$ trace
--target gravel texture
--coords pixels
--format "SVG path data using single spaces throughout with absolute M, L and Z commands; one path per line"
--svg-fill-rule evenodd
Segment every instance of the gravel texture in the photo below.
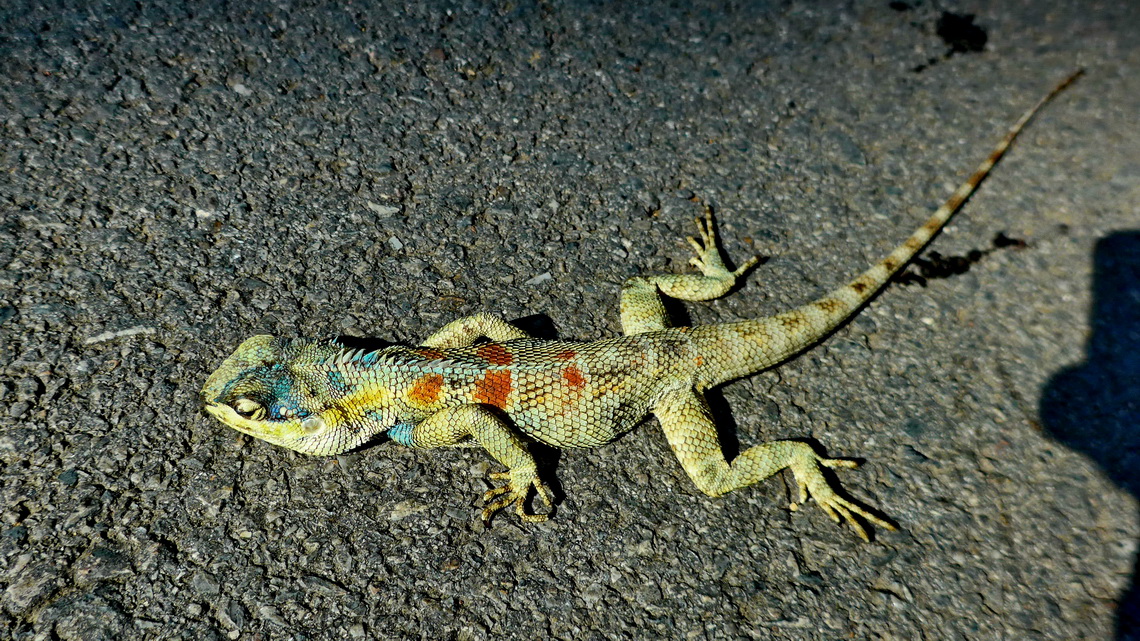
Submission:
M 1140 605 L 1136 571 L 1140 469 L 1140 13 L 1126 3 L 952 2 L 561 3 L 223 3 L 170 7 L 114 0 L 103 3 L 3 3 L 0 34 L 0 636 L 24 639 L 1025 639 L 1136 639 Z M 617 442 L 594 450 L 539 453 L 561 503 L 552 522 L 525 528 L 503 515 L 487 530 L 476 520 L 491 461 L 478 450 L 411 451 L 388 443 L 333 459 L 308 458 L 243 437 L 201 414 L 197 393 L 209 372 L 243 339 L 256 333 L 419 340 L 455 316 L 489 310 L 544 336 L 591 340 L 616 334 L 618 284 L 633 274 L 686 269 L 691 220 L 707 202 L 717 210 L 729 257 L 771 256 L 732 297 L 686 308 L 694 324 L 763 316 L 806 301 L 856 273 L 904 238 L 982 158 L 1024 109 L 1078 65 L 1088 74 L 1045 110 L 933 249 L 948 257 L 988 249 L 999 231 L 1027 245 L 989 251 L 964 274 L 893 287 L 819 347 L 780 368 L 724 387 L 714 399 L 731 451 L 769 438 L 812 437 L 831 453 L 868 459 L 842 482 L 904 527 L 865 545 L 812 506 L 792 514 L 786 477 L 712 501 L 691 487 L 652 420 Z

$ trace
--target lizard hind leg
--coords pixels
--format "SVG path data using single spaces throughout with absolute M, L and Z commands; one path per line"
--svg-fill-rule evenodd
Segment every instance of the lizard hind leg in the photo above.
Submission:
M 819 456 L 809 444 L 797 441 L 774 441 L 750 447 L 730 463 L 725 460 L 705 398 L 691 388 L 679 388 L 665 393 L 653 410 L 659 421 L 670 445 L 685 471 L 701 491 L 713 497 L 759 482 L 785 468 L 791 469 L 798 485 L 801 503 L 806 502 L 809 493 L 836 524 L 845 519 L 861 539 L 868 541 L 868 534 L 854 515 L 887 530 L 896 530 L 895 526 L 857 503 L 839 494 L 821 470 L 821 466 L 831 468 L 851 468 L 857 465 L 853 460 L 831 459 Z
M 441 348 L 466 347 L 472 345 L 480 338 L 485 337 L 496 342 L 503 342 L 516 339 L 529 338 L 528 334 L 497 317 L 486 312 L 458 319 L 447 324 L 421 343 L 421 347 Z
M 702 274 L 664 274 L 635 277 L 628 280 L 623 284 L 620 305 L 621 320 L 624 334 L 631 335 L 668 328 L 668 318 L 659 294 L 680 300 L 693 301 L 711 300 L 725 295 L 740 277 L 759 262 L 759 257 L 752 257 L 735 270 L 730 270 L 725 266 L 718 247 L 714 221 L 710 210 L 706 208 L 704 216 L 696 219 L 700 241 L 692 237 L 686 238 L 696 254 L 690 261 Z

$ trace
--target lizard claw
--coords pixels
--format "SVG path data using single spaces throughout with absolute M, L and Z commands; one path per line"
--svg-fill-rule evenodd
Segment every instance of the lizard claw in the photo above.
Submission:
M 873 514 L 862 506 L 838 494 L 819 470 L 815 468 L 808 472 L 793 468 L 793 472 L 799 489 L 799 503 L 806 503 L 809 493 L 831 519 L 838 524 L 844 519 L 864 542 L 869 542 L 868 534 L 860 522 L 853 517 L 853 513 L 872 524 L 887 530 L 896 531 L 897 526 Z M 858 466 L 858 462 L 848 459 L 830 459 L 815 455 L 815 463 L 828 468 L 854 468 Z M 796 504 L 792 503 L 792 510 L 798 509 Z
M 509 470 L 511 471 L 488 474 L 492 480 L 507 480 L 506 484 L 487 491 L 483 498 L 487 504 L 482 512 L 482 519 L 487 526 L 496 512 L 514 503 L 516 507 L 516 513 L 523 522 L 531 523 L 547 521 L 549 514 L 531 514 L 526 512 L 525 505 L 529 490 L 533 486 L 546 505 L 552 507 L 553 503 L 550 491 L 533 470 Z

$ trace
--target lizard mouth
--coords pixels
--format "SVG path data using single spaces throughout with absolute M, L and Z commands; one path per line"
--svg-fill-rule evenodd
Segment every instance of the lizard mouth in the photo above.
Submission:
M 229 405 L 218 402 L 207 401 L 203 409 L 224 424 L 243 433 L 278 444 L 282 441 L 281 435 L 277 433 L 264 421 L 255 421 L 242 416 Z
M 350 434 L 332 429 L 324 417 L 313 415 L 304 420 L 298 419 L 283 421 L 252 420 L 241 415 L 232 407 L 222 402 L 206 402 L 203 409 L 222 423 L 240 432 L 275 445 L 281 446 L 304 454 L 322 456 L 336 455 L 360 445 L 368 439 L 369 433 Z

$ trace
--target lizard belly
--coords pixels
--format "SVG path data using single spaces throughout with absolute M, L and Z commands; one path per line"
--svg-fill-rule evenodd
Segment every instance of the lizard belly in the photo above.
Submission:
M 508 414 L 519 430 L 537 441 L 560 448 L 582 448 L 598 446 L 610 442 L 619 435 L 633 428 L 649 411 L 646 403 L 629 402 L 616 394 L 601 398 L 593 398 L 566 402 L 564 398 L 554 395 L 547 399 L 541 399 L 530 407 L 521 408 Z

